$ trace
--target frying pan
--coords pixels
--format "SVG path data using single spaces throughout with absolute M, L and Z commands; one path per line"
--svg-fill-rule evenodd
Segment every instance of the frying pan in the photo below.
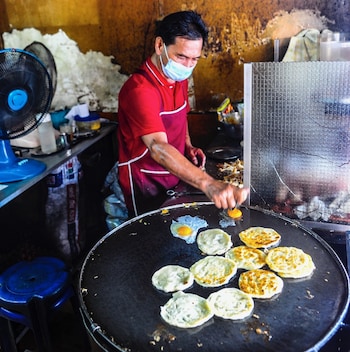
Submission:
M 189 245 L 184 241 L 171 235 L 169 228 L 172 220 L 184 215 L 196 216 L 206 220 L 209 228 L 218 228 L 223 214 L 210 202 L 197 203 L 179 204 L 145 214 L 128 221 L 106 235 L 95 245 L 84 260 L 79 277 L 79 294 L 82 316 L 88 330 L 95 341 L 106 351 L 220 351 L 224 352 L 245 351 L 316 351 L 330 339 L 339 327 L 346 313 L 349 303 L 349 280 L 345 268 L 333 250 L 321 237 L 294 221 L 265 210 L 242 206 L 243 218 L 234 225 L 223 229 L 231 235 L 234 245 L 240 245 L 239 232 L 252 226 L 272 227 L 282 235 L 281 246 L 294 246 L 302 249 L 313 257 L 316 268 L 312 276 L 306 279 L 284 279 L 283 293 L 271 300 L 255 300 L 254 315 L 244 320 L 235 322 L 221 319 L 215 317 L 200 327 L 193 329 L 180 329 L 167 324 L 160 318 L 160 307 L 170 299 L 172 295 L 158 291 L 152 286 L 151 279 L 153 273 L 161 267 L 168 264 L 176 264 L 188 267 L 203 257 L 195 243 Z M 206 298 L 218 288 L 205 288 L 195 284 L 185 292 L 195 293 Z M 237 274 L 225 287 L 237 287 L 240 270 Z

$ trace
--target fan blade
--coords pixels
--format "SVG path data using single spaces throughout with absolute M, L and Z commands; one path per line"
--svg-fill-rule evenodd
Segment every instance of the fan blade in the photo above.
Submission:
M 48 72 L 42 63 L 31 53 L 19 50 L 11 49 L 3 51 L 0 50 L 0 138 L 5 139 L 16 138 L 28 133 L 34 129 L 40 121 L 40 119 L 49 110 L 52 99 L 52 83 Z
M 24 50 L 32 53 L 43 62 L 51 78 L 53 90 L 53 95 L 55 94 L 57 83 L 57 70 L 55 61 L 53 56 L 51 52 L 44 44 L 40 42 L 34 41 L 34 42 L 27 46 Z

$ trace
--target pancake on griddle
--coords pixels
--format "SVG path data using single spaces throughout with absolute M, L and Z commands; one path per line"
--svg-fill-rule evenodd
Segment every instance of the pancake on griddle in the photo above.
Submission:
M 216 316 L 226 319 L 234 320 L 238 320 L 243 319 L 251 315 L 254 308 L 254 302 L 251 296 L 236 288 L 224 288 L 220 290 L 212 293 L 211 293 L 207 299 L 212 310 Z
M 270 248 L 276 246 L 280 243 L 281 237 L 279 233 L 272 228 L 260 227 L 251 227 L 239 233 L 239 237 L 244 244 L 249 247 L 254 248 L 265 248 L 263 249 Z
M 266 262 L 270 269 L 276 272 L 282 277 L 287 278 L 300 278 L 310 276 L 314 270 L 315 266 L 311 256 L 303 251 L 304 250 L 294 247 L 276 247 L 269 251 L 266 257 Z
M 225 284 L 229 282 L 232 277 L 236 274 L 237 270 L 237 265 L 232 260 L 219 256 L 207 256 L 194 263 L 190 268 L 190 270 L 194 276 L 194 280 L 200 285 L 206 287 L 217 287 Z
M 207 300 L 200 296 L 195 294 L 178 291 L 179 292 L 174 293 L 172 298 L 163 306 L 161 306 L 161 310 L 160 314 L 163 319 L 169 324 L 177 327 L 184 328 L 192 328 L 197 327 L 201 325 L 213 317 L 213 313 L 209 304 Z
M 232 245 L 231 236 L 227 233 L 221 229 L 215 228 L 217 229 L 210 229 L 200 232 L 197 237 L 197 244 L 199 249 L 204 253 L 208 255 L 219 255 L 225 253 Z
M 182 291 L 188 288 L 193 285 L 194 279 L 193 275 L 188 268 L 183 267 L 178 265 L 168 265 L 161 268 L 154 273 L 152 277 L 152 283 L 154 287 L 165 292 L 169 292 Z
M 242 291 L 248 294 L 254 298 L 269 299 L 278 294 L 281 293 L 284 285 L 283 280 L 273 272 L 268 270 L 258 269 L 254 269 L 256 270 L 251 270 L 241 273 L 238 281 L 239 287 Z
M 249 247 L 243 245 L 241 246 L 233 247 L 225 253 L 225 257 L 232 260 L 236 263 L 238 268 L 249 270 L 258 269 L 263 267 L 266 263 L 265 259 L 267 255 L 262 251 L 258 249 Z

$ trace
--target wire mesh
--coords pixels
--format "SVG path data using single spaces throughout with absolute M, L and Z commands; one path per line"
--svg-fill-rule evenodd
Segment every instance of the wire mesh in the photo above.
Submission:
M 288 216 L 319 221 L 349 223 L 350 217 L 350 62 L 302 62 L 280 63 L 265 62 L 245 65 L 245 131 L 244 142 L 245 180 L 251 187 L 250 204 L 281 212 Z

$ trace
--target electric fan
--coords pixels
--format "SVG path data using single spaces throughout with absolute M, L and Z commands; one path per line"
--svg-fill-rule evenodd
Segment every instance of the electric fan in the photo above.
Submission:
M 53 89 L 51 77 L 43 62 L 31 52 L 19 49 L 5 49 L 0 51 L 0 182 L 12 182 L 27 179 L 36 176 L 45 170 L 46 166 L 43 162 L 32 159 L 22 158 L 18 158 L 14 153 L 10 144 L 10 139 L 17 138 L 30 132 L 38 126 L 44 116 L 48 111 L 50 107 L 53 95 Z
M 53 56 L 49 49 L 42 43 L 40 42 L 34 41 L 29 45 L 24 48 L 25 49 L 23 50 L 31 53 L 37 57 L 44 65 L 48 72 L 51 79 L 52 85 L 52 100 L 53 98 L 56 90 L 57 82 L 57 71 L 55 61 Z

